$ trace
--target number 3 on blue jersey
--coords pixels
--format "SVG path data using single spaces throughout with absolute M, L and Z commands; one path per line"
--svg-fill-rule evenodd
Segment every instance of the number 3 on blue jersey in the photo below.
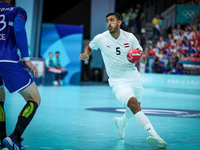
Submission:
M 116 47 L 116 55 L 120 55 L 121 54 L 120 47 Z
M 3 13 L 1 16 L 0 14 L 0 18 L 3 18 L 1 19 L 0 20 L 0 24 L 3 24 L 3 27 L 0 28 L 0 32 L 1 31 L 6 27 L 5 16 Z

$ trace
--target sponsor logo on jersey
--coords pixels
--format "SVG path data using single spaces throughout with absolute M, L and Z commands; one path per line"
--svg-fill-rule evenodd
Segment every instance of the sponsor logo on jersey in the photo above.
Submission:
M 108 48 L 111 48 L 109 47 L 111 46 L 107 45 Z
M 6 8 L 0 8 L 1 13 L 3 11 L 13 11 L 14 8 L 13 7 L 10 7 Z
M 129 43 L 125 43 L 124 46 L 126 48 L 130 47 L 129 46 Z
M 147 108 L 143 108 L 142 110 L 146 115 L 153 116 L 171 117 L 188 118 L 200 118 L 200 110 L 187 110 L 171 109 L 161 109 Z M 113 113 L 124 113 L 126 110 L 126 108 L 87 108 L 86 110 L 102 112 Z

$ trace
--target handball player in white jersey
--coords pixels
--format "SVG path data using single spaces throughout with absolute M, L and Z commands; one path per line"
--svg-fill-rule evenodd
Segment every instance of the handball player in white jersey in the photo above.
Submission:
M 117 98 L 123 105 L 127 107 L 123 117 L 119 118 L 115 116 L 114 121 L 117 127 L 119 136 L 123 140 L 125 136 L 125 129 L 127 125 L 129 120 L 135 115 L 135 117 L 138 122 L 151 136 L 147 138 L 147 141 L 151 147 L 164 148 L 167 146 L 167 143 L 157 134 L 148 118 L 146 116 L 141 110 L 140 104 L 142 100 L 143 93 L 143 89 L 140 77 L 140 75 L 135 66 L 135 64 L 133 64 L 128 61 L 126 56 L 128 51 L 133 48 L 138 48 L 142 54 L 142 48 L 139 43 L 135 36 L 131 33 L 126 32 L 120 29 L 121 22 L 121 16 L 117 13 L 113 12 L 106 15 L 107 28 L 108 30 L 102 33 L 95 36 L 93 40 L 89 44 L 89 45 L 85 47 L 84 52 L 80 55 L 79 60 L 88 60 L 90 55 L 92 51 L 100 49 L 101 51 L 106 68 L 107 73 L 109 77 L 109 84 L 112 88 Z M 140 60 L 141 63 L 146 64 L 147 58 L 145 54 L 143 54 Z

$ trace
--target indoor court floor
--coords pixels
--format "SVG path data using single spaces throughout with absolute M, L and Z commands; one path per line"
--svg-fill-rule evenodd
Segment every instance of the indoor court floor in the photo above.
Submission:
M 156 149 L 149 146 L 145 139 L 150 136 L 136 121 L 134 117 L 131 119 L 126 129 L 126 135 L 124 140 L 120 140 L 113 120 L 115 116 L 121 117 L 125 109 L 121 103 L 116 99 L 110 87 L 107 84 L 103 85 L 88 85 L 74 86 L 70 85 L 64 86 L 38 86 L 42 100 L 41 104 L 34 118 L 23 135 L 24 140 L 22 143 L 26 148 L 26 150 L 46 150 L 50 149 L 57 150 L 151 150 Z M 167 150 L 196 150 L 200 149 L 200 90 L 163 89 L 149 88 L 144 88 L 144 94 L 141 106 L 145 114 L 147 115 L 157 132 L 168 144 Z M 13 132 L 17 119 L 18 115 L 25 103 L 25 102 L 19 93 L 10 94 L 6 91 L 6 99 L 5 106 L 8 135 Z

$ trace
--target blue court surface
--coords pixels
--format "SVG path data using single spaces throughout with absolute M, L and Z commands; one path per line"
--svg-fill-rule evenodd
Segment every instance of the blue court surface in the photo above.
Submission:
M 126 135 L 124 140 L 119 139 L 113 120 L 115 116 L 122 116 L 125 108 L 115 97 L 110 87 L 106 84 L 102 85 L 83 85 L 75 86 L 71 85 L 63 86 L 39 86 L 38 88 L 41 94 L 42 102 L 34 118 L 26 130 L 23 135 L 24 140 L 22 143 L 26 148 L 28 150 L 43 150 L 47 149 L 60 150 L 151 150 L 156 149 L 149 146 L 145 139 L 150 135 L 139 125 L 134 117 L 130 121 L 126 129 Z M 200 89 L 193 89 L 187 90 L 175 88 L 153 88 L 144 86 L 144 94 L 141 106 L 145 114 L 147 115 L 157 132 L 168 144 L 167 150 L 196 150 L 200 149 Z M 13 131 L 17 120 L 18 115 L 25 103 L 25 102 L 19 93 L 10 94 L 6 90 L 6 100 L 5 107 L 6 111 L 7 131 L 9 135 Z

